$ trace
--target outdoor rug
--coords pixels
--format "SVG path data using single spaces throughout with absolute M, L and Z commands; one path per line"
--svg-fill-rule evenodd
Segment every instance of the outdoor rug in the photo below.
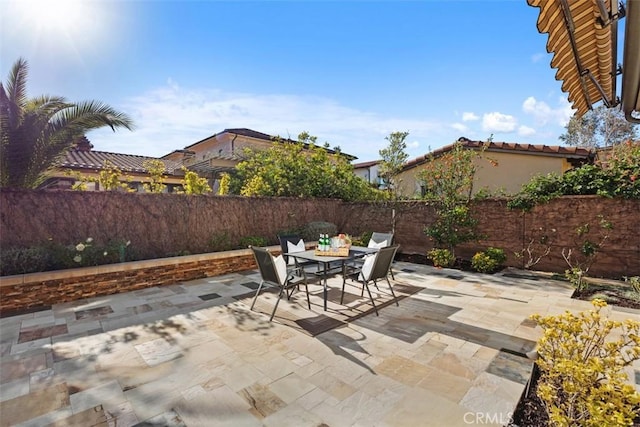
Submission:
M 312 336 L 346 325 L 350 322 L 368 315 L 375 316 L 375 312 L 367 293 L 361 296 L 362 285 L 354 282 L 348 282 L 345 291 L 343 304 L 340 304 L 341 288 L 341 283 L 330 279 L 327 300 L 327 310 L 323 311 L 323 289 L 321 285 L 311 283 L 309 287 L 311 310 L 308 309 L 306 295 L 303 287 L 293 293 L 289 300 L 284 294 L 276 311 L 273 321 L 292 327 Z M 279 289 L 270 287 L 261 291 L 252 311 L 270 316 L 277 299 Z M 369 285 L 378 312 L 395 303 L 386 282 L 379 282 L 379 290 L 373 284 Z M 391 282 L 399 304 L 402 306 L 402 300 L 424 289 L 399 281 Z M 255 295 L 255 290 L 233 297 L 249 309 Z

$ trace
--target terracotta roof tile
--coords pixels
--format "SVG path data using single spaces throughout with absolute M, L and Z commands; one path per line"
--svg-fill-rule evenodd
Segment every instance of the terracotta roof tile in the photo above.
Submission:
M 486 151 L 491 152 L 516 152 L 524 154 L 545 155 L 557 157 L 574 158 L 582 158 L 586 159 L 594 155 L 594 151 L 585 148 L 577 147 L 540 145 L 517 143 L 476 141 L 470 140 L 464 137 L 460 137 L 457 142 L 440 148 L 431 152 L 408 161 L 404 164 L 403 169 L 409 169 L 424 163 L 432 157 L 438 157 L 452 150 L 456 143 L 460 143 L 466 148 L 475 149 L 479 149 L 486 145 Z
M 84 169 L 90 169 L 97 170 L 102 169 L 106 161 L 111 163 L 120 170 L 128 172 L 138 172 L 145 173 L 146 169 L 143 165 L 144 162 L 150 160 L 161 160 L 165 165 L 165 173 L 171 175 L 182 175 L 181 167 L 181 163 L 173 161 L 144 156 L 98 151 L 91 151 L 72 149 L 66 155 L 60 165 L 65 168 Z
M 366 168 L 377 165 L 378 164 L 382 161 L 380 160 L 373 160 L 375 161 L 370 161 L 353 164 L 353 167 L 357 169 L 360 168 Z

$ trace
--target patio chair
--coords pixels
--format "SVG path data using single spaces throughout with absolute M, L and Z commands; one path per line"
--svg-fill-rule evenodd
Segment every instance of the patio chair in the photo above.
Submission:
M 382 248 L 390 246 L 393 244 L 393 233 L 387 233 L 373 232 L 369 240 L 368 244 L 368 248 Z M 371 255 L 365 257 L 362 259 L 354 260 L 355 266 L 361 266 L 364 261 Z M 394 281 L 395 279 L 392 269 L 390 267 L 389 273 Z M 377 283 L 375 286 L 377 287 Z
M 373 232 L 369 241 L 368 246 L 370 248 L 379 248 L 387 246 L 391 246 L 393 243 L 394 233 L 387 233 Z M 395 279 L 392 268 L 390 268 L 389 271 L 393 280 Z
M 366 288 L 377 316 L 378 311 L 369 288 L 369 283 L 372 282 L 377 286 L 377 280 L 384 278 L 387 282 L 395 302 L 399 306 L 398 301 L 388 277 L 390 268 L 396 253 L 398 246 L 388 246 L 378 250 L 374 255 L 368 257 L 361 266 L 357 267 L 345 265 L 343 273 L 343 281 L 341 297 L 341 304 L 343 303 L 344 291 L 347 278 L 357 281 L 362 283 L 362 289 L 361 296 L 364 296 L 364 289 Z
M 264 284 L 269 284 L 280 289 L 277 301 L 271 314 L 269 321 L 272 321 L 282 295 L 291 289 L 296 288 L 301 284 L 305 285 L 308 304 L 308 308 L 311 310 L 307 278 L 303 268 L 297 267 L 288 271 L 286 264 L 282 255 L 275 257 L 267 249 L 251 246 L 252 251 L 260 272 L 261 277 L 261 281 L 257 290 L 250 308 L 252 311 L 260 292 Z
M 283 254 L 291 253 L 302 252 L 306 250 L 305 242 L 300 235 L 293 234 L 277 235 L 280 244 L 281 250 L 287 265 L 305 268 L 315 264 L 313 261 L 305 261 Z M 291 288 L 286 295 L 289 297 L 293 294 L 294 288 Z M 319 266 L 316 267 L 316 272 L 319 271 Z
M 301 252 L 306 250 L 305 242 L 301 236 L 293 234 L 289 235 L 277 235 L 279 241 L 282 253 L 283 254 Z M 309 265 L 314 263 L 311 261 L 304 262 L 299 261 L 294 257 L 290 257 L 284 254 L 285 262 L 289 265 Z

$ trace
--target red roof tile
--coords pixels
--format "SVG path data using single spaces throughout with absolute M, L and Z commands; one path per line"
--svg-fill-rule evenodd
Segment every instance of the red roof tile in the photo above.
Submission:
M 452 150 L 457 143 L 461 143 L 463 147 L 471 149 L 479 149 L 484 146 L 488 152 L 516 152 L 522 154 L 547 155 L 555 157 L 574 158 L 582 158 L 586 159 L 594 155 L 594 151 L 589 149 L 578 147 L 556 146 L 515 143 L 499 142 L 473 141 L 461 136 L 456 143 L 445 146 L 431 152 L 408 161 L 404 164 L 403 169 L 409 169 L 424 163 L 433 157 L 438 157 Z
M 144 156 L 98 151 L 90 151 L 73 149 L 68 151 L 65 157 L 60 164 L 61 167 L 79 169 L 86 169 L 99 170 L 103 168 L 106 160 L 122 171 L 146 173 L 146 169 L 143 165 L 144 162 L 151 160 L 161 160 L 165 165 L 165 173 L 171 175 L 182 175 L 181 163 L 173 161 Z

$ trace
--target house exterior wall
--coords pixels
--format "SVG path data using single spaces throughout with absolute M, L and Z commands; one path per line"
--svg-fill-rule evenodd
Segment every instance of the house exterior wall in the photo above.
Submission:
M 500 152 L 484 152 L 481 158 L 474 159 L 477 170 L 474 180 L 473 194 L 485 188 L 492 192 L 503 192 L 507 194 L 515 194 L 521 189 L 522 185 L 526 183 L 534 176 L 538 174 L 545 175 L 552 172 L 561 174 L 572 167 L 566 158 L 560 157 L 528 153 Z M 398 177 L 400 182 L 399 186 L 400 194 L 406 197 L 421 196 L 421 188 L 417 177 L 420 171 L 426 167 L 422 164 L 402 172 Z M 437 157 L 434 161 L 438 161 Z
M 262 149 L 268 149 L 274 142 L 230 133 L 221 133 L 204 140 L 193 145 L 187 148 L 195 153 L 195 155 L 191 162 L 198 162 L 216 156 L 228 156 L 234 154 L 242 154 L 243 148 Z M 239 162 L 233 162 L 236 164 Z
M 359 168 L 354 168 L 354 174 L 359 177 L 363 179 L 369 183 L 378 185 L 380 184 L 379 179 L 379 166 L 376 164 L 371 166 Z

